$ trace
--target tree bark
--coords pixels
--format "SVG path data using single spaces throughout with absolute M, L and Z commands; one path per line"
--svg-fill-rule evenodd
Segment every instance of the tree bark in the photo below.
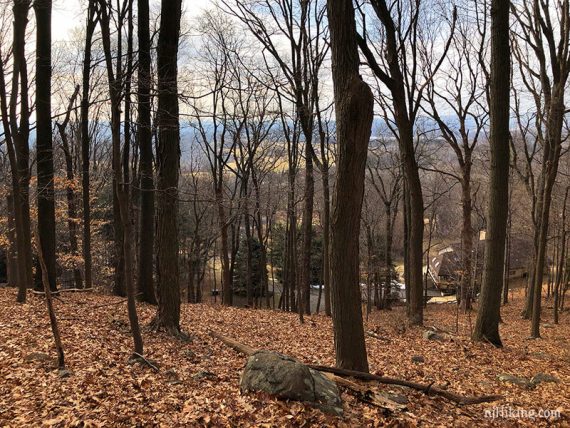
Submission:
M 4 64 L 0 58 L 0 62 L 2 70 L 0 84 L 2 111 L 2 122 L 11 167 L 12 185 L 12 192 L 14 200 L 14 212 L 16 231 L 18 270 L 18 290 L 17 301 L 21 303 L 26 302 L 26 289 L 33 284 L 32 274 L 33 268 L 30 223 L 29 188 L 30 179 L 29 158 L 29 121 L 28 82 L 25 52 L 25 41 L 30 1 L 15 1 L 13 9 L 14 16 L 12 81 L 9 105 L 7 101 Z M 18 104 L 20 108 L 19 121 L 17 115 Z
M 37 209 L 38 231 L 50 287 L 52 291 L 56 291 L 56 247 L 54 181 L 53 148 L 51 117 L 51 25 L 52 0 L 34 0 L 34 7 L 36 18 L 36 117 L 37 123 L 36 127 L 37 143 Z
M 157 304 L 153 278 L 154 226 L 154 198 L 153 157 L 151 121 L 151 99 L 150 95 L 151 83 L 151 49 L 149 23 L 149 0 L 138 0 L 138 35 L 139 51 L 138 58 L 139 62 L 138 69 L 138 118 L 137 135 L 140 154 L 140 229 L 139 233 L 140 237 L 138 265 L 138 291 L 141 295 L 141 300 L 153 304 Z
M 476 324 L 472 335 L 474 340 L 486 340 L 497 346 L 502 346 L 498 327 L 500 319 L 500 310 L 506 231 L 508 212 L 509 151 L 510 59 L 509 28 L 509 3 L 499 0 L 492 0 L 491 7 L 491 66 L 490 89 L 490 136 L 491 172 L 489 188 L 488 225 L 484 266 L 484 273 Z
M 18 283 L 18 272 L 17 249 L 15 222 L 14 213 L 14 199 L 12 193 L 8 193 L 6 203 L 7 201 L 7 234 L 8 238 L 7 265 L 7 282 L 9 287 L 17 287 Z
M 473 235 L 472 221 L 471 217 L 472 211 L 471 184 L 470 164 L 464 166 L 462 180 L 462 194 L 461 198 L 462 210 L 462 228 L 461 232 L 462 238 L 462 246 L 463 252 L 462 256 L 463 262 L 463 273 L 461 283 L 460 305 L 463 312 L 471 311 L 472 293 L 471 287 L 472 269 Z
M 80 112 L 81 120 L 81 153 L 82 175 L 82 200 L 83 222 L 83 235 L 82 250 L 84 262 L 84 274 L 85 288 L 92 289 L 92 266 L 91 243 L 91 227 L 90 192 L 90 149 L 89 126 L 89 105 L 91 62 L 91 48 L 95 26 L 95 0 L 89 0 L 88 6 L 86 32 L 82 76 L 82 95 Z
M 373 95 L 367 84 L 362 81 L 359 72 L 359 57 L 356 36 L 356 28 L 354 10 L 351 0 L 328 0 L 327 5 L 331 43 L 332 66 L 336 117 L 338 153 L 337 181 L 334 195 L 331 223 L 332 238 L 331 265 L 332 307 L 337 367 L 368 372 L 368 364 L 364 336 L 359 279 L 359 244 L 360 220 L 364 188 L 366 159 L 373 117 Z
M 159 135 L 157 152 L 158 166 L 158 223 L 157 268 L 158 290 L 158 310 L 155 327 L 166 329 L 170 334 L 180 334 L 180 292 L 178 258 L 178 232 L 177 221 L 180 148 L 179 113 L 177 75 L 177 63 L 181 13 L 181 0 L 162 0 L 160 30 L 158 42 L 158 126 Z

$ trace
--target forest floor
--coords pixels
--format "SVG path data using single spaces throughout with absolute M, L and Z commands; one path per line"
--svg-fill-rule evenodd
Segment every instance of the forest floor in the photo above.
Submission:
M 302 403 L 281 401 L 262 394 L 239 394 L 239 376 L 247 359 L 210 336 L 208 331 L 215 331 L 258 349 L 275 350 L 295 357 L 308 364 L 335 365 L 331 320 L 323 315 L 307 316 L 301 326 L 296 315 L 268 310 L 239 309 L 208 305 L 182 305 L 182 327 L 193 339 L 186 343 L 147 329 L 156 309 L 140 303 L 139 308 L 145 343 L 145 355 L 161 368 L 158 372 L 144 366 L 126 364 L 132 350 L 125 302 L 117 297 L 85 293 L 64 293 L 55 303 L 64 345 L 70 377 L 60 378 L 54 367 L 55 353 L 44 298 L 29 293 L 26 305 L 15 304 L 15 289 L 0 289 L 0 426 L 277 426 L 506 426 L 570 426 L 570 312 L 562 313 L 559 326 L 543 324 L 541 340 L 528 340 L 529 322 L 519 319 L 523 298 L 519 293 L 502 311 L 501 333 L 505 347 L 501 349 L 469 341 L 469 332 L 476 315 L 459 315 L 456 334 L 456 305 L 428 305 L 424 328 L 406 326 L 404 308 L 372 313 L 365 327 L 383 338 L 366 337 L 371 372 L 434 385 L 467 395 L 500 394 L 505 398 L 496 402 L 461 407 L 445 399 L 406 389 L 371 383 L 370 388 L 394 391 L 409 398 L 408 410 L 389 414 L 361 402 L 347 392 L 343 392 L 344 417 L 329 416 Z M 538 373 L 547 373 L 559 379 L 559 383 L 542 383 L 532 389 L 501 382 L 497 375 L 508 374 L 530 378 Z M 561 412 L 558 419 L 485 417 L 485 410 L 502 409 L 503 417 L 521 410 L 555 410 Z M 431 341 L 423 338 L 424 329 L 432 326 L 448 331 L 443 340 Z M 550 305 L 546 303 L 543 323 L 551 323 Z M 423 356 L 424 362 L 414 363 L 411 356 Z

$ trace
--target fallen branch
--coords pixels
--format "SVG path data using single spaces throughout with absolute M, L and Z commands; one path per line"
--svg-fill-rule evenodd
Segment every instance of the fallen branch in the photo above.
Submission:
M 354 394 L 357 399 L 364 402 L 380 408 L 386 409 L 390 411 L 401 411 L 406 409 L 405 405 L 396 402 L 382 395 L 352 381 L 335 375 L 331 373 L 322 373 L 327 377 L 337 383 L 337 385 L 344 387 Z
M 401 379 L 385 377 L 363 372 L 349 370 L 319 365 L 310 365 L 309 363 L 308 367 L 321 372 L 334 374 L 338 376 L 348 376 L 363 380 L 380 382 L 381 383 L 402 386 L 421 391 L 428 395 L 432 394 L 441 396 L 460 405 L 469 405 L 495 401 L 504 398 L 500 395 L 472 396 L 464 396 L 432 386 L 434 384 L 422 384 Z M 211 331 L 210 336 L 216 338 L 236 351 L 249 356 L 256 352 L 254 348 L 227 337 Z
M 36 245 L 41 271 L 41 278 L 45 293 L 48 312 L 58 358 L 58 367 L 60 371 L 65 371 L 65 365 L 64 352 L 59 329 L 55 312 L 53 305 L 52 296 L 46 265 L 39 235 L 38 232 Z
M 242 344 L 230 338 L 221 335 L 210 330 L 209 335 L 219 340 L 228 346 L 236 351 L 244 354 L 249 356 L 255 353 L 256 349 L 244 344 Z
M 348 376 L 363 380 L 380 382 L 381 383 L 402 386 L 421 391 L 428 395 L 433 394 L 441 396 L 449 400 L 462 405 L 469 405 L 495 401 L 504 398 L 500 395 L 474 396 L 464 396 L 432 386 L 434 384 L 422 384 L 401 379 L 385 377 L 363 372 L 318 365 L 308 365 L 309 367 L 319 371 L 331 373 L 341 376 Z
M 387 343 L 391 343 L 391 339 L 388 338 L 380 335 L 372 331 L 367 331 L 366 334 L 367 336 L 372 337 L 376 339 L 380 340 Z

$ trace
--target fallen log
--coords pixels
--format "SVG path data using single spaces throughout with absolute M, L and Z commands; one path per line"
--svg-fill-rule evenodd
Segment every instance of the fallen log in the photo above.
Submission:
M 236 351 L 244 354 L 249 356 L 255 353 L 257 350 L 247 345 L 241 343 L 212 331 L 209 332 L 209 335 L 219 340 L 228 346 Z
M 433 386 L 433 384 L 423 384 L 400 379 L 381 376 L 369 373 L 318 365 L 310 365 L 309 363 L 308 367 L 321 372 L 330 373 L 339 376 L 345 376 L 368 381 L 374 381 L 385 384 L 402 386 L 421 391 L 428 395 L 437 395 L 461 405 L 470 405 L 496 401 L 504 398 L 500 395 L 470 396 L 466 396 L 458 394 Z M 256 352 L 254 348 L 214 332 L 209 332 L 211 336 L 219 340 L 236 351 L 249 356 Z
M 460 405 L 470 405 L 495 401 L 504 398 L 500 395 L 472 396 L 465 396 L 461 395 L 435 387 L 431 384 L 423 384 L 400 379 L 381 376 L 369 373 L 318 365 L 308 365 L 309 367 L 322 372 L 332 373 L 339 376 L 347 376 L 368 381 L 374 381 L 385 384 L 402 386 L 421 391 L 428 395 L 432 394 L 441 396 Z

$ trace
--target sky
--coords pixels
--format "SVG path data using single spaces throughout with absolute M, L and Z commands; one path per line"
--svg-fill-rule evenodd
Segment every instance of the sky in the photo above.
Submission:
M 54 0 L 52 11 L 52 36 L 53 42 L 66 41 L 71 30 L 85 25 L 85 11 L 88 0 Z M 204 9 L 214 2 L 211 0 L 183 0 L 183 9 L 186 17 L 190 18 L 199 14 Z M 151 4 L 160 2 L 157 0 L 150 0 Z

